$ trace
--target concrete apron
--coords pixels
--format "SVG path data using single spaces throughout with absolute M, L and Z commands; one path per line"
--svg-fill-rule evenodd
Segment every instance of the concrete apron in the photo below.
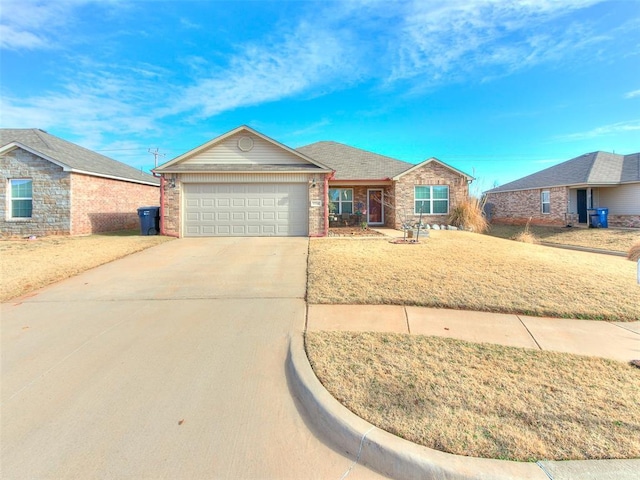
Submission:
M 90 271 L 0 307 L 2 359 L 1 469 L 3 478 L 90 478 L 191 479 L 198 478 L 261 479 L 340 478 L 353 464 L 353 458 L 340 454 L 316 428 L 292 394 L 284 367 L 290 335 L 301 334 L 304 324 L 307 239 L 235 239 L 183 239 L 164 244 Z M 384 477 L 357 464 L 349 473 L 349 479 L 375 479 Z

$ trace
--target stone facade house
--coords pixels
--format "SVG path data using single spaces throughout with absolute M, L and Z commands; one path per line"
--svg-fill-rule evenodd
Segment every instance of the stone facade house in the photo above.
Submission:
M 640 228 L 640 153 L 625 155 L 597 151 L 583 155 L 485 192 L 487 203 L 491 210 L 492 223 L 524 224 L 531 219 L 531 223 L 545 225 L 588 225 L 590 221 L 590 209 L 608 208 L 608 226 Z
M 304 147 L 293 149 L 246 126 L 240 126 L 154 169 L 161 177 L 161 230 L 164 234 L 179 236 L 325 236 L 330 225 L 366 224 L 400 228 L 403 222 L 416 222 L 422 209 L 423 222 L 445 223 L 449 212 L 459 201 L 467 198 L 471 177 L 435 159 L 430 159 L 417 165 L 401 161 L 334 142 L 320 142 Z
M 15 237 L 58 235 L 83 235 L 101 232 L 135 228 L 139 225 L 137 208 L 141 206 L 153 206 L 159 204 L 159 179 L 122 163 L 37 129 L 0 129 L 0 212 L 0 236 Z

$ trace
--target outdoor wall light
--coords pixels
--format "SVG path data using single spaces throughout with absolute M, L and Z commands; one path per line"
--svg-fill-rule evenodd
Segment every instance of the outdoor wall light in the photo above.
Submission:
M 166 182 L 167 188 L 175 188 L 175 179 L 173 178 L 168 178 Z
M 316 177 L 314 176 L 311 181 L 311 187 L 314 188 L 315 188 L 317 183 L 316 182 Z

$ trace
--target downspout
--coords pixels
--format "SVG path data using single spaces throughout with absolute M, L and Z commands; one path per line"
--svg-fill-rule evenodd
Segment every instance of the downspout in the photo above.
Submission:
M 160 217 L 159 221 L 160 225 L 160 234 L 164 236 L 168 236 L 178 238 L 179 236 L 173 233 L 168 233 L 165 231 L 164 220 L 165 194 L 164 196 L 165 188 L 165 180 L 164 175 L 157 175 L 154 171 L 153 173 L 154 177 L 160 178 Z

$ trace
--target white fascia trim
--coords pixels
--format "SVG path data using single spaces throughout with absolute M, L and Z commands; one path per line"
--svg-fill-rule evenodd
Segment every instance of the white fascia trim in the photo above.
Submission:
M 61 167 L 65 171 L 69 172 L 73 171 L 70 166 L 54 159 L 45 154 L 38 151 L 19 142 L 14 141 L 0 148 L 0 154 L 7 153 L 17 148 L 23 149 L 56 165 Z
M 204 150 L 209 148 L 231 136 L 243 131 L 253 134 L 266 141 L 289 152 L 310 163 L 328 171 L 332 171 L 330 168 L 295 150 L 245 125 L 242 125 L 211 140 L 169 161 L 153 170 L 158 173 L 174 173 L 169 170 L 164 170 L 168 167 L 184 160 Z

